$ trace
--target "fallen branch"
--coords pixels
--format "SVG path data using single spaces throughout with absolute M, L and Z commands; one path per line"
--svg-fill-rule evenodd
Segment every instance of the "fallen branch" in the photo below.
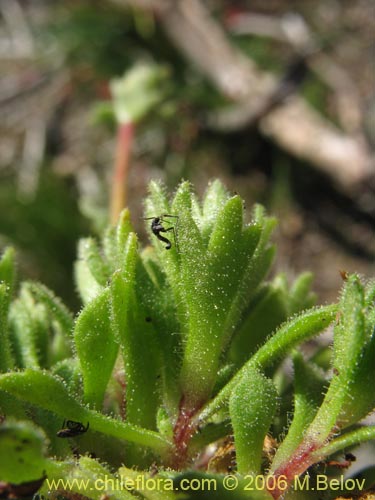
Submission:
M 210 127 L 233 129 L 240 129 L 257 119 L 277 91 L 278 82 L 274 75 L 260 70 L 255 64 L 230 43 L 223 28 L 213 19 L 205 5 L 199 0 L 124 0 L 111 0 L 120 5 L 131 5 L 153 10 L 173 43 L 200 71 L 219 91 L 231 99 L 234 103 L 232 108 L 212 117 L 209 122 Z M 291 154 L 309 162 L 328 174 L 336 184 L 346 191 L 352 190 L 354 186 L 366 181 L 373 171 L 373 165 L 368 147 L 364 140 L 341 131 L 310 107 L 303 98 L 295 96 L 284 101 L 275 109 L 271 110 L 259 119 L 259 129 Z

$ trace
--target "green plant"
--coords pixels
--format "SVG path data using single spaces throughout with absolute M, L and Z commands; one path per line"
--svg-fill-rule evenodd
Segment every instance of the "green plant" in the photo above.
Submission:
M 341 450 L 375 437 L 375 427 L 357 425 L 374 408 L 375 346 L 375 281 L 363 285 L 356 274 L 346 278 L 339 304 L 313 308 L 314 296 L 310 291 L 311 275 L 303 274 L 289 287 L 283 274 L 266 283 L 275 248 L 268 242 L 276 220 L 266 216 L 261 206 L 254 207 L 251 224 L 243 224 L 243 203 L 238 195 L 230 196 L 218 180 L 210 185 L 201 205 L 186 182 L 181 183 L 171 203 L 160 185 L 152 182 L 145 206 L 146 218 L 169 214 L 178 216 L 170 251 L 150 232 L 153 247 L 140 248 L 126 209 L 117 226 L 106 229 L 100 246 L 91 237 L 80 241 L 75 273 L 77 286 L 84 305 L 77 318 L 43 284 L 23 282 L 15 299 L 14 252 L 6 250 L 0 263 L 0 368 L 0 406 L 4 421 L 0 427 L 0 478 L 7 489 L 26 483 L 35 491 L 41 485 L 34 482 L 46 478 L 39 492 L 72 499 L 78 493 L 88 498 L 149 499 L 199 498 L 278 499 L 286 490 L 292 495 L 294 481 L 310 467 Z M 330 357 L 333 375 L 311 359 L 305 360 L 298 350 L 302 343 L 318 334 L 333 322 L 334 326 L 333 349 L 315 356 L 316 360 Z M 82 423 L 82 430 L 69 440 L 55 436 L 65 419 Z M 291 353 L 294 365 L 294 384 L 289 383 L 279 362 Z M 264 449 L 271 431 L 277 451 Z M 284 440 L 280 439 L 288 414 L 293 416 Z M 226 477 L 236 485 L 235 491 L 229 491 Z M 66 484 L 50 482 L 59 479 L 77 480 Z M 210 491 L 204 489 L 204 481 L 212 481 Z

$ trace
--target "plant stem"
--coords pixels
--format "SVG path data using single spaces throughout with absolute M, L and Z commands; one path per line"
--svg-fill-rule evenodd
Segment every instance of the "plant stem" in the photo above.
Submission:
M 174 456 L 172 459 L 174 470 L 180 470 L 186 462 L 188 455 L 188 445 L 191 438 L 194 434 L 197 428 L 197 424 L 192 420 L 198 409 L 190 409 L 185 406 L 185 400 L 183 397 L 180 404 L 179 414 L 173 431 L 174 437 L 174 447 L 175 445 Z
M 130 163 L 131 149 L 133 141 L 135 127 L 133 121 L 129 121 L 125 123 L 119 123 L 117 133 L 117 143 L 114 170 L 112 180 L 112 188 L 110 204 L 110 221 L 113 225 L 117 223 L 119 215 L 127 202 L 127 195 L 128 175 Z
M 289 487 L 295 478 L 300 475 L 317 461 L 313 458 L 313 454 L 316 450 L 318 446 L 314 443 L 302 443 L 295 451 L 293 454 L 284 464 L 271 474 L 276 479 L 275 484 L 279 484 L 279 478 L 284 478 Z M 285 492 L 277 487 L 269 491 L 275 500 L 279 499 L 283 494 Z

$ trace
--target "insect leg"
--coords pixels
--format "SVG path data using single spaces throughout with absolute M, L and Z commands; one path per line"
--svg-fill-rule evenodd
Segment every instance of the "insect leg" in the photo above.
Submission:
M 171 228 L 167 228 L 169 229 L 160 230 L 158 234 L 156 234 L 157 238 L 161 241 L 165 242 L 167 244 L 165 248 L 167 250 L 171 248 L 172 244 L 170 240 L 164 237 L 159 233 L 162 232 L 166 232 L 170 229 L 173 229 Z
M 175 227 L 173 226 L 168 228 L 167 228 L 162 232 L 165 232 L 172 231 L 173 233 L 174 240 L 176 245 L 177 251 L 179 251 L 177 237 L 176 239 L 176 234 Z M 172 245 L 170 242 L 170 246 L 166 247 L 166 249 L 170 249 Z
M 161 217 L 162 222 L 165 223 L 170 224 L 172 223 L 167 220 L 163 220 L 164 217 L 176 218 L 177 220 L 176 222 L 176 226 L 173 226 L 166 229 L 166 231 L 173 231 L 174 240 L 176 245 L 177 251 L 179 252 L 178 242 L 177 237 L 177 228 L 179 217 L 180 216 L 168 214 L 163 214 Z

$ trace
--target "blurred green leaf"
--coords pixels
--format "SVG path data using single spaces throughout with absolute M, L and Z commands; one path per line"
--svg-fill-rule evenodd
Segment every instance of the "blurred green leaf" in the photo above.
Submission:
M 29 482 L 43 478 L 45 473 L 47 445 L 48 441 L 42 431 L 29 422 L 20 421 L 16 422 L 10 419 L 0 426 L 0 475 L 2 481 L 17 484 Z

